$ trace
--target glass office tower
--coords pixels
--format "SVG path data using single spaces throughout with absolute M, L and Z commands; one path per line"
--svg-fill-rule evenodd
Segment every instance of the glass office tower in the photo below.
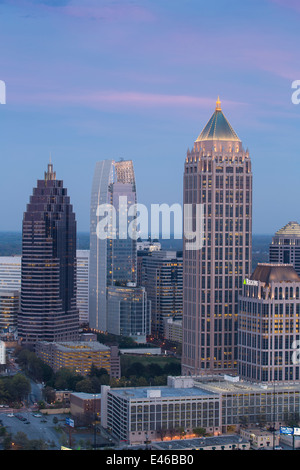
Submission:
M 38 341 L 47 341 L 74 340 L 78 339 L 79 321 L 79 315 L 76 305 L 76 220 L 67 190 L 63 185 L 63 181 L 56 179 L 56 174 L 53 170 L 53 165 L 50 163 L 43 179 L 38 181 L 23 217 L 22 238 L 21 293 L 20 312 L 18 318 L 18 337 L 25 344 L 34 344 Z
M 136 203 L 136 186 L 133 165 L 132 161 L 122 161 L 105 160 L 96 163 L 94 174 L 91 196 L 90 229 L 90 277 L 89 281 L 90 303 L 89 323 L 91 328 L 104 332 L 108 331 L 107 290 L 109 286 L 125 286 L 129 283 L 136 283 L 136 270 L 137 258 L 136 239 L 129 232 L 129 227 L 134 218 L 128 214 L 129 208 Z

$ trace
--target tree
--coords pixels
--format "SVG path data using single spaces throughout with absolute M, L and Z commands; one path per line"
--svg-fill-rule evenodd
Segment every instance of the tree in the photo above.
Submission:
M 205 429 L 201 427 L 196 427 L 198 428 L 193 429 L 193 433 L 197 435 L 198 436 L 204 437 L 206 435 L 206 431 Z
M 87 378 L 77 382 L 76 387 L 76 391 L 79 392 L 90 393 L 94 393 L 94 389 L 93 384 L 90 378 Z
M 14 399 L 21 401 L 24 397 L 28 395 L 31 389 L 30 381 L 23 375 L 21 374 L 17 374 L 12 378 L 11 383 L 11 390 Z

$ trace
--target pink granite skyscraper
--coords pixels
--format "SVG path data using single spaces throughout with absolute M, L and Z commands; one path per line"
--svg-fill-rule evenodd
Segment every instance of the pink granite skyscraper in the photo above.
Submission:
M 252 237 L 252 182 L 251 163 L 248 151 L 243 148 L 241 141 L 222 112 L 219 98 L 214 113 L 195 142 L 192 150 L 187 152 L 184 174 L 183 196 L 184 208 L 188 204 L 194 206 L 202 204 L 204 217 L 203 228 L 203 238 L 204 246 L 198 250 L 188 249 L 187 240 L 184 240 L 183 261 L 183 333 L 182 374 L 198 375 L 203 373 L 220 372 L 234 373 L 237 367 L 237 331 L 238 297 L 241 292 L 244 279 L 251 275 Z

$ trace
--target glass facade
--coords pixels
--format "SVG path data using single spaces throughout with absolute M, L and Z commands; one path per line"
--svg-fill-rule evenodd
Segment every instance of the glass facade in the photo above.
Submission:
M 105 160 L 96 164 L 94 175 L 91 198 L 90 231 L 90 309 L 89 319 L 90 327 L 99 331 L 108 331 L 108 319 L 110 315 L 107 302 L 108 288 L 112 286 L 118 286 L 123 287 L 130 283 L 136 284 L 137 278 L 137 252 L 136 239 L 129 232 L 130 223 L 134 220 L 134 216 L 128 215 L 129 208 L 136 203 L 136 187 L 132 161 L 119 161 Z M 104 205 L 112 207 L 112 217 L 109 217 Z M 106 230 L 105 234 L 99 232 L 100 226 Z M 103 222 L 107 221 L 106 228 Z
M 38 341 L 76 340 L 78 336 L 79 322 L 79 315 L 76 306 L 76 220 L 67 191 L 61 180 L 57 180 L 52 164 L 49 164 L 44 179 L 37 182 L 23 218 L 22 239 L 21 292 L 20 312 L 18 318 L 18 336 L 25 343 L 34 344 Z

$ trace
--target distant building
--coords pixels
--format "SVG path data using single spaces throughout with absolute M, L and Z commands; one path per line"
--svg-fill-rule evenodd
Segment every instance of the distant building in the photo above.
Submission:
M 150 240 L 137 240 L 137 251 L 145 251 L 149 252 L 162 250 L 161 249 L 161 243 L 157 240 L 156 239 L 154 240 L 148 239 Z
M 11 331 L 16 329 L 17 327 L 18 314 L 20 306 L 20 294 L 19 290 L 0 290 L 0 330 L 6 330 Z
M 21 290 L 21 256 L 4 256 L 0 258 L 0 290 Z
M 165 338 L 171 342 L 182 343 L 182 318 L 181 320 L 177 320 L 172 318 L 168 318 L 165 323 Z
M 290 222 L 276 232 L 276 233 L 273 237 L 269 249 L 269 261 L 272 263 L 279 263 L 292 264 L 294 267 L 298 275 L 300 276 L 300 225 L 296 222 Z
M 143 261 L 144 257 L 149 256 L 151 255 L 153 251 L 160 251 L 161 249 L 161 243 L 157 240 L 153 240 L 153 242 L 150 238 L 147 240 L 143 241 L 139 239 L 137 242 L 137 286 L 142 286 L 143 278 L 142 279 L 143 273 Z
M 89 374 L 93 364 L 97 369 L 105 368 L 110 375 L 111 367 L 111 354 L 110 347 L 104 345 L 98 342 L 82 342 L 78 341 L 72 342 L 62 342 L 50 343 L 45 341 L 36 343 L 36 355 L 40 358 L 54 370 L 55 372 L 64 367 L 75 370 L 76 373 L 83 375 Z
M 77 284 L 76 297 L 77 307 L 79 311 L 79 320 L 80 324 L 88 324 L 89 320 L 89 258 L 90 254 L 89 250 L 76 250 L 77 268 Z
M 56 174 L 53 170 L 53 166 L 50 162 L 43 180 L 39 180 L 24 214 L 22 229 L 21 299 L 18 320 L 18 336 L 23 344 L 34 346 L 38 341 L 74 340 L 78 339 L 79 323 L 79 315 L 76 305 L 76 220 L 67 190 L 63 185 L 63 180 L 56 180 Z
M 6 364 L 6 347 L 5 343 L 6 342 L 0 341 L 0 365 L 2 365 Z
M 243 292 L 239 299 L 238 342 L 238 373 L 241 378 L 258 382 L 266 382 L 271 383 L 300 381 L 299 373 L 300 367 L 299 361 L 296 357 L 299 350 L 300 338 L 299 322 L 300 314 L 300 279 L 293 266 L 288 264 L 260 263 L 259 262 L 250 279 L 244 279 Z
M 161 251 L 153 251 L 150 256 L 143 257 L 142 266 L 142 284 L 145 288 L 149 299 L 151 302 L 151 334 L 166 337 L 166 320 L 170 318 L 178 320 L 182 320 L 183 298 L 183 273 L 182 256 L 175 251 Z
M 107 332 L 119 336 L 123 336 L 130 337 L 138 342 L 146 342 L 146 338 L 150 333 L 150 326 L 151 304 L 147 297 L 147 294 L 144 287 L 139 287 L 129 285 L 125 286 L 112 286 L 108 288 L 107 307 L 109 313 L 107 321 Z

